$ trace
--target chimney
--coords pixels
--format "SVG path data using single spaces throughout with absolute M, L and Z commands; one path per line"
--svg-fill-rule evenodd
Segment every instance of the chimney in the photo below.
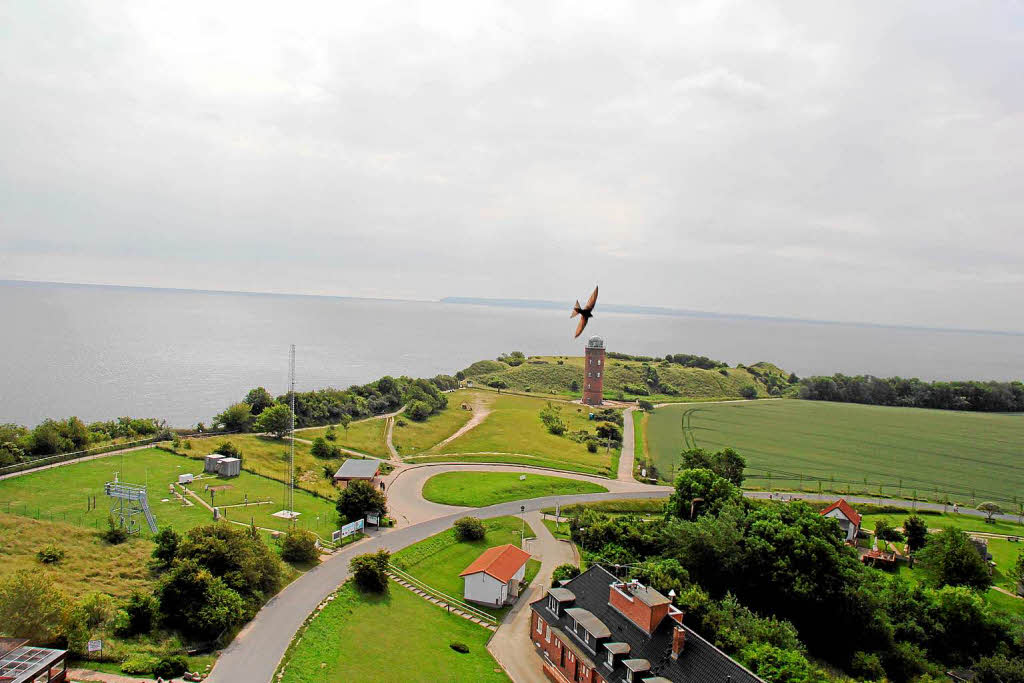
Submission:
M 677 659 L 685 648 L 686 633 L 684 628 L 678 626 L 674 628 L 672 644 L 672 651 L 671 655 L 672 659 Z
M 627 583 L 617 582 L 610 584 L 609 595 L 609 605 L 628 618 L 646 633 L 651 635 L 669 612 L 670 600 L 653 589 L 644 586 L 635 581 Z

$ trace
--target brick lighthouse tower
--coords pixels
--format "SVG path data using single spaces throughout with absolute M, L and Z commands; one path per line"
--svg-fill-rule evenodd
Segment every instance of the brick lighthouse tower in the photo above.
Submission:
M 600 406 L 603 402 L 603 376 L 605 368 L 605 346 L 603 340 L 596 335 L 588 339 L 585 351 L 585 367 L 584 388 L 582 396 L 582 402 L 587 405 Z

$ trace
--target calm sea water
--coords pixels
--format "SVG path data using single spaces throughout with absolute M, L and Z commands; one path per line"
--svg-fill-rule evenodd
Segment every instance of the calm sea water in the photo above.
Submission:
M 529 354 L 582 354 L 582 340 L 572 341 L 568 310 L 522 309 L 460 304 L 10 283 L 0 283 L 0 306 L 4 328 L 0 333 L 0 422 L 34 424 L 44 418 L 77 415 L 87 421 L 124 415 L 161 417 L 178 427 L 209 419 L 254 386 L 263 385 L 276 395 L 287 391 L 289 343 L 297 344 L 297 385 L 300 390 L 368 382 L 385 374 L 419 376 L 451 374 L 474 361 L 517 349 Z M 603 336 L 609 349 L 639 354 L 696 353 L 734 363 L 767 360 L 802 375 L 837 372 L 913 376 L 925 379 L 1020 379 L 1024 374 L 1024 336 L 915 330 L 818 323 L 598 313 L 587 332 Z

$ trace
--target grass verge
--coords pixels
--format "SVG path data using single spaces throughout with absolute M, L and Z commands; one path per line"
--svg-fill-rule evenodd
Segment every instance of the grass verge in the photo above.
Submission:
M 543 497 L 553 495 L 564 495 L 603 492 L 608 491 L 605 487 L 589 482 L 553 476 L 504 472 L 449 472 L 436 475 L 427 480 L 423 488 L 423 496 L 426 500 L 441 504 L 472 507 L 481 507 L 514 500 Z

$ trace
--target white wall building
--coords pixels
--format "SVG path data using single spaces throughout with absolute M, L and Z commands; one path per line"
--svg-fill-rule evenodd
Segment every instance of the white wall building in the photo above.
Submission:
M 464 580 L 464 600 L 492 606 L 500 606 L 514 602 L 519 594 L 520 587 L 525 575 L 525 566 L 530 557 L 528 553 L 510 544 L 490 548 L 482 554 L 465 570 L 460 575 Z

